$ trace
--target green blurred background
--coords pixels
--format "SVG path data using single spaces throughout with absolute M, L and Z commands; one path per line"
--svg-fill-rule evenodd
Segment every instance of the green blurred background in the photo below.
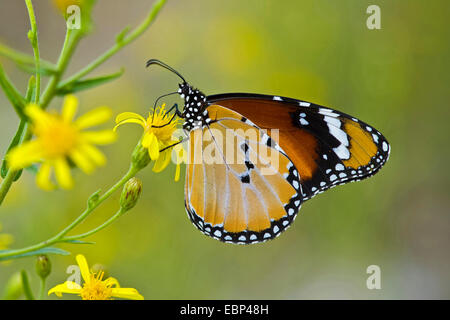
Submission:
M 260 245 L 242 246 L 224 244 L 203 235 L 190 223 L 184 209 L 183 180 L 173 183 L 174 166 L 157 175 L 148 168 L 139 174 L 144 184 L 144 193 L 137 206 L 109 228 L 89 238 L 96 245 L 61 245 L 65 250 L 86 255 L 89 264 L 102 263 L 124 286 L 135 287 L 148 299 L 303 299 L 334 298 L 343 299 L 450 298 L 449 199 L 449 53 L 448 1 L 375 1 L 353 0 L 339 1 L 317 0 L 311 1 L 239 0 L 219 1 L 169 1 L 149 31 L 95 72 L 98 76 L 125 67 L 126 73 L 113 83 L 79 94 L 82 113 L 100 105 L 109 105 L 115 112 L 132 111 L 145 114 L 158 96 L 176 89 L 177 78 L 160 68 L 145 70 L 145 60 L 157 57 L 179 70 L 187 80 L 208 94 L 227 92 L 250 92 L 281 95 L 305 100 L 332 107 L 360 118 L 379 129 L 392 144 L 391 158 L 383 170 L 373 178 L 329 191 L 304 204 L 294 225 L 278 239 Z M 130 153 L 142 131 L 138 126 L 123 126 L 117 143 L 104 148 L 110 162 L 90 177 L 75 171 L 76 187 L 70 191 L 45 192 L 36 188 L 33 175 L 27 171 L 13 188 L 0 211 L 3 232 L 14 234 L 13 248 L 19 248 L 45 239 L 60 230 L 84 209 L 87 197 L 98 188 L 106 189 L 127 170 Z M 67 74 L 75 72 L 112 45 L 116 34 L 127 25 L 136 26 L 150 9 L 152 1 L 99 0 L 94 12 L 95 29 L 78 47 Z M 24 1 L 0 0 L 0 42 L 32 54 L 27 36 L 29 24 Z M 34 1 L 38 22 L 41 56 L 52 61 L 56 60 L 65 32 L 65 22 L 49 0 Z M 3 154 L 19 122 L 4 95 L 0 92 L 0 149 Z M 99 224 L 117 209 L 118 193 L 91 216 L 78 230 L 84 231 Z M 76 262 L 72 256 L 52 256 L 53 270 L 48 282 L 52 286 L 66 280 L 65 267 Z M 24 268 L 33 274 L 34 258 L 27 258 L 0 266 L 0 290 L 14 271 Z M 0 62 L 20 90 L 24 91 L 28 76 L 7 59 L 0 57 Z M 366 8 L 373 3 L 381 7 L 381 30 L 368 30 Z M 381 290 L 368 290 L 366 267 L 377 264 L 381 269 Z M 60 109 L 62 99 L 55 99 L 50 109 Z M 32 285 L 37 288 L 38 278 L 32 275 Z

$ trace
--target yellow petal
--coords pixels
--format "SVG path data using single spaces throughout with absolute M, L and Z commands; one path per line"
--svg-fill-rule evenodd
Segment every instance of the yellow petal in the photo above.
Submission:
M 62 293 L 79 294 L 81 293 L 82 287 L 78 284 L 74 282 L 70 281 L 67 281 L 62 284 L 56 286 L 52 288 L 48 291 L 48 295 L 52 294 L 50 293 L 55 293 L 58 297 L 62 297 Z
M 144 300 L 144 297 L 141 295 L 139 293 L 136 289 L 132 288 L 112 288 L 112 296 L 114 297 L 127 299 L 138 300 Z
M 72 188 L 73 184 L 73 182 L 72 177 L 70 172 L 70 168 L 65 158 L 59 158 L 55 160 L 54 165 L 55 171 L 55 175 L 59 185 L 64 189 L 68 189 Z
M 175 182 L 179 181 L 180 175 L 180 164 L 177 164 L 176 167 L 175 180 L 174 178 Z
M 111 116 L 111 112 L 110 108 L 106 107 L 99 107 L 95 109 L 88 112 L 81 116 L 75 121 L 75 125 L 80 129 L 82 129 L 94 126 L 103 123 L 108 120 Z
M 88 264 L 84 255 L 80 254 L 79 253 L 76 257 L 77 264 L 79 265 L 81 274 L 83 278 L 86 283 L 90 283 L 91 279 L 91 274 L 89 270 Z
M 79 147 L 81 152 L 83 153 L 93 161 L 96 165 L 101 166 L 105 164 L 106 162 L 106 158 L 103 154 L 99 149 L 89 144 L 84 144 Z
M 119 288 L 120 288 L 120 287 L 119 283 L 117 279 L 112 277 L 108 277 L 105 281 L 104 279 L 105 286 L 106 285 L 110 287 L 115 286 L 113 287 Z
M 52 184 L 50 180 L 51 170 L 51 163 L 49 162 L 44 162 L 41 166 L 36 176 L 36 183 L 41 189 L 49 191 L 50 190 L 54 189 L 54 184 Z
M 76 149 L 72 151 L 70 155 L 70 159 L 75 163 L 77 167 L 87 174 L 89 174 L 93 172 L 95 168 L 88 157 L 84 154 L 78 149 Z
M 148 148 L 150 144 L 150 143 L 155 136 L 154 135 L 151 131 L 150 133 L 147 132 L 146 134 L 145 132 L 141 143 L 144 148 Z
M 136 123 L 140 125 L 145 128 L 145 123 L 142 123 L 141 120 L 135 119 L 126 119 L 128 120 L 124 120 L 120 122 L 115 126 L 114 125 L 113 131 L 116 131 L 118 127 L 124 124 L 129 123 Z
M 117 137 L 117 135 L 114 131 L 110 130 L 103 130 L 101 131 L 86 131 L 81 133 L 81 137 L 87 142 L 95 144 L 102 145 L 109 144 L 115 141 Z
M 162 171 L 169 165 L 171 158 L 171 150 L 169 149 L 162 152 L 161 153 L 159 157 L 155 162 L 154 167 L 153 165 L 152 171 L 158 173 Z
M 39 105 L 34 104 L 30 104 L 26 106 L 25 110 L 25 114 L 35 123 L 39 123 L 45 125 L 49 120 L 49 115 L 38 106 Z
M 117 115 L 117 116 L 115 120 L 116 124 L 118 124 L 123 121 L 129 119 L 140 120 L 139 122 L 143 124 L 145 127 L 146 121 L 141 115 L 131 112 L 124 112 Z
M 62 110 L 62 117 L 64 121 L 68 122 L 72 122 L 72 121 L 77 110 L 78 103 L 78 99 L 74 95 L 70 94 L 65 96 L 64 102 Z
M 186 163 L 187 161 L 187 152 L 186 152 L 181 144 L 177 144 L 179 145 L 175 145 L 174 150 L 176 154 L 176 163 L 178 164 L 182 163 Z
M 159 145 L 157 137 L 152 133 L 145 135 L 142 141 L 142 145 L 143 147 L 148 149 L 151 160 L 157 160 L 159 157 L 160 153 L 159 149 Z
M 43 154 L 43 149 L 41 145 L 38 140 L 34 140 L 25 143 L 19 146 L 12 149 L 7 155 L 7 164 L 11 170 L 16 170 L 24 168 L 29 166 L 33 163 L 38 161 L 42 158 Z

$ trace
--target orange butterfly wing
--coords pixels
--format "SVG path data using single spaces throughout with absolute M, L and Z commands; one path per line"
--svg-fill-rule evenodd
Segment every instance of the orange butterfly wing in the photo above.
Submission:
M 294 165 L 281 148 L 265 133 L 257 127 L 243 120 L 241 114 L 217 105 L 212 105 L 207 108 L 211 120 L 210 124 L 190 131 L 190 136 L 185 187 L 185 204 L 188 215 L 192 221 L 203 233 L 222 241 L 242 244 L 260 242 L 276 237 L 292 223 L 301 205 L 301 189 L 298 173 Z
M 308 200 L 317 194 L 337 185 L 369 177 L 376 173 L 389 158 L 390 147 L 384 136 L 374 128 L 355 118 L 340 112 L 304 101 L 276 96 L 237 93 L 207 96 L 208 103 L 221 105 L 237 112 L 262 129 L 279 129 L 279 138 L 277 142 L 292 161 L 300 174 L 303 200 Z

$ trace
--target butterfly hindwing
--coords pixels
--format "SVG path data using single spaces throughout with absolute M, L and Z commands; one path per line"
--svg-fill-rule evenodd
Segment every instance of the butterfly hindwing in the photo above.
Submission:
M 211 104 L 217 104 L 231 109 L 241 114 L 262 129 L 279 129 L 279 145 L 293 162 L 300 174 L 303 200 L 308 200 L 317 194 L 337 185 L 370 177 L 379 170 L 389 157 L 390 147 L 387 141 L 379 131 L 356 118 L 332 109 L 304 101 L 276 96 L 237 93 L 208 96 L 206 101 Z
M 186 171 L 185 196 L 185 205 L 189 218 L 202 232 L 221 241 L 246 244 L 265 241 L 276 237 L 293 222 L 302 202 L 299 175 L 293 163 L 280 147 L 262 130 L 236 112 L 217 105 L 212 105 L 207 108 L 210 122 L 190 131 L 190 141 Z

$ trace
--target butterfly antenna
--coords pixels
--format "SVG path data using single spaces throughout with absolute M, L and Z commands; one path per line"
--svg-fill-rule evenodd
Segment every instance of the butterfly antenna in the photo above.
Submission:
M 146 66 L 147 67 L 148 67 L 153 64 L 156 64 L 160 66 L 165 68 L 175 74 L 182 79 L 185 84 L 186 82 L 186 81 L 182 75 L 174 69 L 168 65 L 159 60 L 155 59 L 151 59 L 147 61 Z

